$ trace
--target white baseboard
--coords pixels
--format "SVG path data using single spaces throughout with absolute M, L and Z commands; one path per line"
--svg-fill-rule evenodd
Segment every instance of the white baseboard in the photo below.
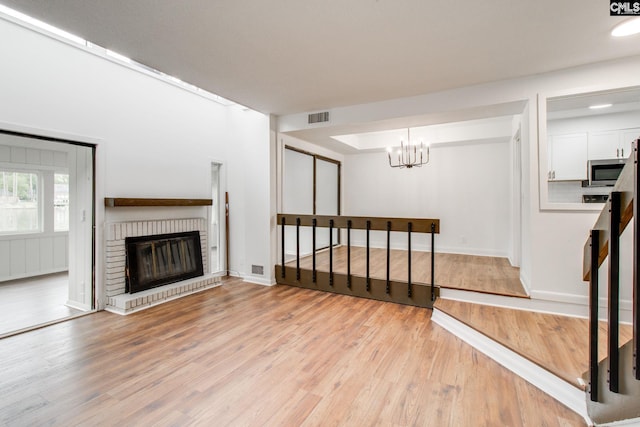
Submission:
M 530 293 L 532 299 L 562 304 L 569 306 L 575 305 L 584 306 L 588 314 L 588 307 L 589 301 L 588 296 L 548 291 L 541 291 L 535 290 Z M 620 321 L 623 323 L 631 324 L 633 320 L 632 315 L 633 302 L 629 300 L 620 300 L 619 305 L 619 309 Z M 599 298 L 599 316 L 601 320 L 606 320 L 608 303 L 607 296 Z M 587 313 L 584 317 L 588 317 Z
M 579 304 L 572 304 L 564 302 L 538 299 L 530 298 L 513 297 L 456 289 L 440 288 L 440 297 L 444 299 L 448 299 L 491 306 L 530 311 L 548 314 L 553 314 L 573 317 L 588 318 L 588 306 Z
M 42 276 L 64 272 L 68 272 L 68 268 L 66 265 L 65 267 L 55 268 L 43 270 L 28 272 L 15 275 L 5 276 L 0 277 L 0 283 L 7 281 L 20 280 L 18 279 L 37 278 Z
M 589 314 L 588 300 L 586 296 L 544 291 L 532 291 L 529 298 L 512 297 L 471 291 L 459 289 L 440 288 L 440 298 L 505 308 L 523 310 L 542 313 L 582 318 L 588 318 Z M 621 300 L 619 313 L 621 324 L 632 324 L 633 317 L 631 300 Z M 600 320 L 607 320 L 607 300 L 601 297 L 599 308 Z
M 245 276 L 240 276 L 244 282 L 245 282 L 266 286 L 272 286 L 276 284 L 276 282 L 274 279 L 262 278 L 257 277 L 249 275 L 243 275 Z
M 604 427 L 640 427 L 640 418 L 635 418 L 633 419 L 625 420 L 613 422 L 609 423 L 599 424 L 599 426 Z
M 461 339 L 528 382 L 554 398 L 584 418 L 588 425 L 593 424 L 588 415 L 585 392 L 563 380 L 504 346 L 492 340 L 483 334 L 435 308 L 432 317 L 432 321 Z
M 520 273 L 519 278 L 522 285 L 527 295 L 531 296 L 531 289 L 529 277 L 525 277 L 522 273 L 522 268 L 520 268 Z
M 69 300 L 67 300 L 65 304 L 68 307 L 82 311 L 89 311 L 91 310 L 91 306 L 89 304 L 85 304 L 79 303 L 75 301 Z

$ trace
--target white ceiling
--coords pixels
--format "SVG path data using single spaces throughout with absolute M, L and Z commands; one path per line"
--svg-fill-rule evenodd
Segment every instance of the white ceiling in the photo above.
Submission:
M 334 135 L 332 138 L 358 152 L 386 150 L 400 146 L 400 140 L 405 144 L 409 141 L 414 144 L 423 143 L 427 146 L 433 147 L 443 144 L 459 143 L 491 141 L 501 140 L 510 141 L 512 134 L 512 116 L 502 116 L 483 119 L 446 123 L 434 125 L 377 131 L 343 135 Z M 349 155 L 347 150 L 337 150 Z
M 640 54 L 639 36 L 614 40 L 609 34 L 612 27 L 624 18 L 609 17 L 608 2 L 601 0 L 465 0 L 454 2 L 427 0 L 132 0 L 0 0 L 3 4 L 214 93 L 264 113 L 283 114 L 312 111 L 428 93 L 444 89 L 529 75 L 600 61 Z

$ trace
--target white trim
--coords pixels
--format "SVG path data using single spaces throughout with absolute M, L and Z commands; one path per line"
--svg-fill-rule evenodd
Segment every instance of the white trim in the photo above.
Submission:
M 522 268 L 520 266 L 520 271 L 519 278 L 522 285 L 527 295 L 531 296 L 532 290 L 529 282 L 529 278 L 524 276 L 522 272 Z
M 537 146 L 538 156 L 538 170 L 534 172 L 537 174 L 539 189 L 539 209 L 542 211 L 564 211 L 587 212 L 601 212 L 603 204 L 597 203 L 593 204 L 573 203 L 557 203 L 549 201 L 547 180 L 545 174 L 549 169 L 548 161 L 547 118 L 547 102 L 549 98 L 586 95 L 595 92 L 622 90 L 634 88 L 638 88 L 638 82 L 624 82 L 607 80 L 606 82 L 579 88 L 565 88 L 553 91 L 540 93 L 537 94 L 538 128 L 538 142 Z
M 588 297 L 579 295 L 541 291 L 531 291 L 531 298 L 514 297 L 477 292 L 459 289 L 441 288 L 440 298 L 498 307 L 565 316 L 583 318 L 588 318 Z M 632 315 L 631 302 L 623 299 L 620 303 L 620 321 L 624 324 L 632 324 Z M 600 320 L 606 320 L 607 312 L 607 304 L 606 299 L 602 298 L 599 305 Z
M 609 423 L 599 424 L 599 426 L 616 427 L 625 426 L 635 427 L 639 427 L 640 425 L 640 418 L 632 418 L 634 419 L 623 420 L 621 421 L 617 421 Z
M 99 310 L 91 310 L 86 312 L 80 313 L 46 322 L 35 325 L 12 331 L 0 335 L 0 339 L 2 339 L 21 334 L 27 332 L 34 331 L 42 328 L 71 320 L 82 317 L 87 315 L 96 313 Z
M 432 321 L 447 330 L 487 356 L 560 402 L 584 418 L 588 425 L 593 424 L 588 415 L 585 392 L 561 379 L 534 363 L 489 338 L 437 309 L 433 310 Z
M 540 300 L 531 298 L 521 297 L 513 297 L 456 289 L 440 288 L 440 298 L 505 308 L 530 311 L 542 313 L 584 318 L 588 318 L 588 308 L 586 305 L 574 304 L 569 304 L 561 302 Z
M 76 301 L 68 300 L 67 300 L 65 304 L 67 306 L 71 308 L 83 311 L 89 311 L 92 309 L 91 308 L 90 304 L 82 304 Z
M 12 132 L 26 134 L 27 138 L 29 135 L 38 136 L 45 138 L 49 138 L 66 140 L 70 142 L 74 142 L 88 144 L 97 146 L 103 140 L 76 134 L 67 133 L 45 128 L 36 128 L 15 123 L 0 121 L 0 129 Z M 30 147 L 41 146 L 34 142 L 28 143 L 30 142 L 25 141 Z M 47 141 L 50 142 L 58 142 L 65 143 L 61 141 Z
M 588 306 L 588 296 L 583 295 L 546 291 L 534 290 L 531 294 L 532 298 L 549 301 L 563 302 L 573 304 L 583 305 Z M 620 310 L 632 310 L 632 300 L 620 300 Z M 605 308 L 608 306 L 608 297 L 599 297 L 599 306 Z
M 588 296 L 548 291 L 541 291 L 535 290 L 531 292 L 531 298 L 537 300 L 572 305 L 576 305 L 585 307 L 588 310 L 589 301 Z M 632 324 L 632 310 L 633 304 L 631 300 L 620 300 L 619 305 L 620 319 L 621 323 Z M 608 298 L 605 296 L 599 298 L 599 316 L 601 320 L 606 320 L 608 303 Z
M 7 276 L 0 277 L 0 284 L 8 281 L 19 280 L 29 278 L 36 278 L 40 276 L 43 276 L 51 274 L 59 273 L 68 271 L 68 265 L 62 267 L 36 271 L 28 272 Z
M 273 286 L 277 284 L 277 283 L 274 279 L 264 278 L 259 278 L 254 276 L 248 275 L 243 275 L 239 276 L 236 276 L 242 278 L 243 281 L 249 283 L 261 285 L 266 286 Z

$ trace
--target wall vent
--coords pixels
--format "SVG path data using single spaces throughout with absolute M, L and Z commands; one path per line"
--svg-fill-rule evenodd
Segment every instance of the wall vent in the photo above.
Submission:
M 252 274 L 259 275 L 264 275 L 264 266 L 258 265 L 253 265 L 252 264 L 251 269 Z
M 308 123 L 310 124 L 324 122 L 328 122 L 329 120 L 329 113 L 328 111 L 326 112 L 322 112 L 310 114 L 308 116 Z

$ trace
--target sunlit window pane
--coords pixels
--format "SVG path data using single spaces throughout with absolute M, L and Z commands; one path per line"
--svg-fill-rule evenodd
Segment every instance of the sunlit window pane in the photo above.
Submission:
M 54 174 L 54 231 L 68 231 L 69 227 L 69 174 Z
M 34 232 L 39 231 L 40 223 L 38 215 L 39 211 L 38 206 L 38 175 L 34 173 L 0 170 L 0 234 L 8 234 L 26 232 Z

